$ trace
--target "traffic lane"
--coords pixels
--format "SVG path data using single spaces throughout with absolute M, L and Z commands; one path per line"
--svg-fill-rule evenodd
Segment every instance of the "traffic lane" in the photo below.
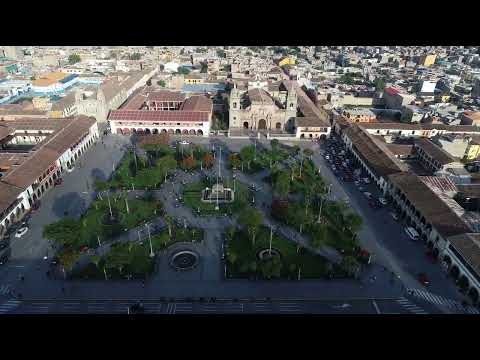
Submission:
M 449 280 L 444 272 L 438 264 L 431 263 L 426 256 L 426 248 L 422 241 L 414 242 L 410 240 L 404 231 L 406 225 L 393 219 L 390 214 L 394 209 L 390 206 L 386 206 L 376 210 L 372 209 L 368 204 L 368 198 L 351 182 L 342 182 L 332 173 L 330 167 L 326 172 L 332 180 L 337 196 L 341 197 L 342 189 L 350 198 L 354 198 L 356 203 L 368 222 L 372 219 L 376 220 L 371 226 L 379 236 L 377 236 L 377 240 L 388 248 L 396 257 L 399 264 L 416 280 L 418 273 L 425 272 L 429 278 L 431 285 L 430 290 L 448 297 L 461 298 L 461 294 L 457 290 L 453 282 Z M 377 198 L 382 195 L 380 191 L 373 182 L 369 184 L 361 184 L 364 189 Z M 326 165 L 324 159 L 318 156 L 317 160 Z M 416 281 L 417 286 L 421 285 Z M 329 166 L 323 166 L 325 169 Z
M 386 245 L 398 259 L 404 269 L 416 278 L 419 273 L 425 272 L 431 283 L 430 290 L 448 297 L 461 297 L 452 281 L 450 281 L 438 263 L 434 263 L 426 256 L 427 248 L 422 241 L 412 241 L 406 234 L 404 230 L 407 225 L 401 221 L 395 221 L 390 214 L 396 210 L 390 205 L 383 206 L 376 210 L 372 209 L 368 204 L 366 196 L 352 183 L 344 183 L 344 188 L 349 195 L 357 199 L 363 214 L 370 219 L 375 219 L 375 226 L 376 232 L 380 235 L 378 239 L 381 243 Z M 378 197 L 382 194 L 374 184 L 369 184 L 366 190 Z

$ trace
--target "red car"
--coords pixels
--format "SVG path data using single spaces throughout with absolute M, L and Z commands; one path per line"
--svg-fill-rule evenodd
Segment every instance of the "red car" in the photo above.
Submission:
M 430 283 L 426 274 L 424 273 L 419 273 L 417 279 L 418 277 L 418 281 L 425 287 L 429 286 L 430 284 Z

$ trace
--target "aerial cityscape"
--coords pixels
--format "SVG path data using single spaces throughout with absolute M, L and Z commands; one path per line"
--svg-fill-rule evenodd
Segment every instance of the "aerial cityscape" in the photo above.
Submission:
M 448 46 L 356 46 L 0 46 L 0 314 L 366 314 L 377 315 L 480 314 L 480 47 Z

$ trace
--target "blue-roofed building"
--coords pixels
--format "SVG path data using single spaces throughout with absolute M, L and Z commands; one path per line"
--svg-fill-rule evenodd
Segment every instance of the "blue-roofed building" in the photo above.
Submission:
M 73 74 L 69 75 L 59 81 L 60 83 L 65 84 L 77 77 L 78 77 L 78 74 Z

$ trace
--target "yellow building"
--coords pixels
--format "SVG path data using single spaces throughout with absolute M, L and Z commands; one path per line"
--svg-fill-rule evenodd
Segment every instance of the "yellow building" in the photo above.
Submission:
M 428 67 L 434 64 L 436 60 L 436 55 L 434 54 L 428 54 L 430 55 L 425 55 L 421 56 L 419 61 L 419 65 L 423 66 Z
M 295 65 L 295 59 L 294 59 L 290 57 L 285 57 L 280 60 L 278 65 L 281 67 L 281 66 L 288 65 Z
M 468 160 L 472 160 L 476 159 L 480 157 L 480 139 L 472 139 L 470 142 L 470 143 L 466 150 L 465 154 L 465 158 Z
M 203 84 L 205 80 L 204 79 L 203 77 L 197 74 L 189 74 L 184 76 L 184 83 L 187 84 Z

